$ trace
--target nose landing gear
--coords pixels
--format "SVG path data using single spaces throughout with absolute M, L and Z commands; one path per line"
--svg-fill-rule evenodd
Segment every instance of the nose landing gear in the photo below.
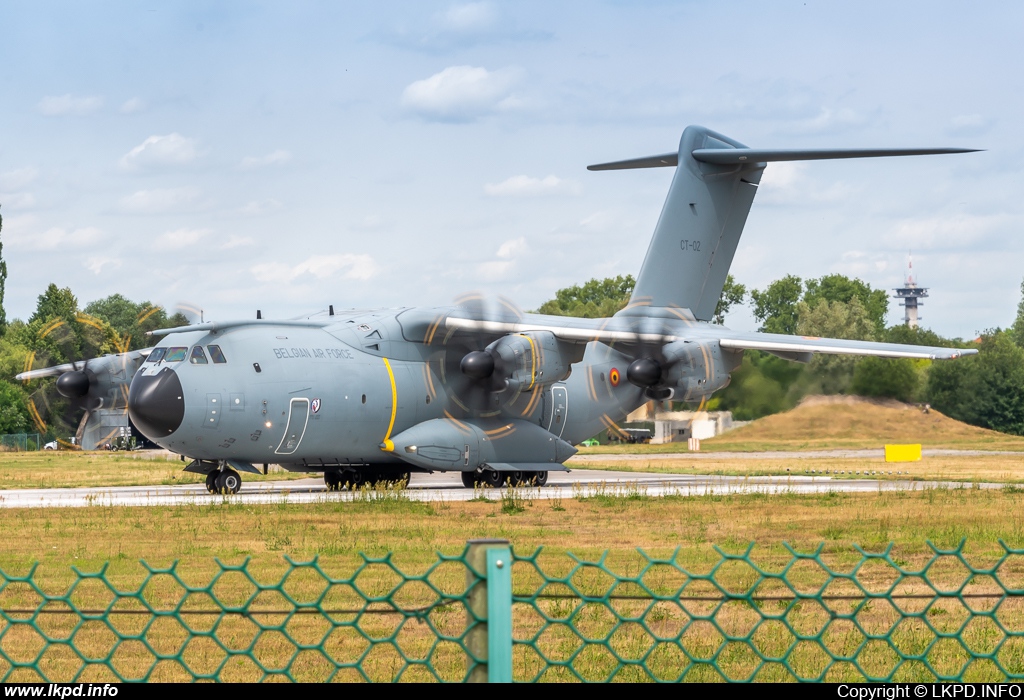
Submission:
M 207 474 L 205 482 L 207 490 L 211 493 L 230 494 L 236 494 L 240 489 L 242 480 L 238 472 L 230 468 L 219 471 L 215 470 Z

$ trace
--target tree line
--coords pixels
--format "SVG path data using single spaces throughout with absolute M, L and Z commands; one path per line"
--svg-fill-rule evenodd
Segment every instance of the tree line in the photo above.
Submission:
M 737 420 L 748 420 L 791 409 L 805 396 L 813 394 L 841 394 L 891 398 L 910 403 L 926 403 L 948 416 L 978 426 L 1024 436 L 1024 282 L 1016 318 L 1010 327 L 985 330 L 978 339 L 945 338 L 928 329 L 885 324 L 890 301 L 886 290 L 874 289 L 864 281 L 836 274 L 805 280 L 789 274 L 763 288 L 748 291 L 729 274 L 713 320 L 722 325 L 729 310 L 748 302 L 762 332 L 945 347 L 968 347 L 977 345 L 980 354 L 951 361 L 939 361 L 820 355 L 807 364 L 795 363 L 761 351 L 745 351 L 742 366 L 732 374 L 732 383 L 708 401 L 708 410 L 731 410 Z M 626 305 L 636 282 L 630 275 L 591 281 L 556 291 L 555 297 L 539 306 L 538 313 L 588 317 L 609 317 Z

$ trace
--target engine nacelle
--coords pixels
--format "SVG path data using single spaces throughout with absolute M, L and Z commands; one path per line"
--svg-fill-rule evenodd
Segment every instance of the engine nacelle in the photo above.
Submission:
M 528 391 L 564 380 L 569 376 L 572 363 L 580 360 L 585 347 L 561 342 L 550 331 L 539 331 L 505 336 L 489 345 L 485 350 L 496 359 L 496 373 L 507 380 L 508 388 L 514 392 Z
M 663 352 L 671 367 L 663 378 L 663 384 L 672 387 L 674 391 L 673 400 L 690 401 L 702 399 L 727 386 L 731 381 L 730 373 L 740 366 L 742 359 L 742 351 L 723 350 L 717 341 L 676 341 L 664 347 Z

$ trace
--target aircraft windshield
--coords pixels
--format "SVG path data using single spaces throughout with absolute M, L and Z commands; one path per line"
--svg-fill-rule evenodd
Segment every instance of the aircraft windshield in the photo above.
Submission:
M 226 358 L 219 346 L 215 345 L 209 345 L 208 348 L 210 356 L 215 364 L 219 364 L 227 362 Z
M 184 347 L 169 347 L 164 358 L 165 362 L 178 362 L 184 360 L 187 352 L 188 348 Z
M 161 348 L 157 347 L 149 355 L 146 360 L 146 362 L 158 362 L 163 359 L 166 353 L 166 348 Z
M 208 364 L 208 361 L 202 346 L 198 345 L 193 347 L 190 358 L 190 362 L 193 364 Z

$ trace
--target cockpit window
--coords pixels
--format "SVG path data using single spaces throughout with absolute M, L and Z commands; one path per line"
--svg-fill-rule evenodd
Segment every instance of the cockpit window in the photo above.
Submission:
M 208 361 L 202 346 L 198 345 L 192 348 L 190 359 L 191 364 L 208 364 Z
M 215 364 L 221 364 L 227 362 L 226 358 L 224 354 L 221 350 L 219 346 L 215 345 L 209 345 L 208 348 L 210 355 L 212 359 Z
M 163 361 L 170 362 L 178 362 L 184 360 L 188 349 L 187 347 L 169 347 Z
M 163 347 L 159 347 L 154 349 L 149 355 L 146 360 L 146 362 L 158 362 L 164 358 L 167 349 Z

